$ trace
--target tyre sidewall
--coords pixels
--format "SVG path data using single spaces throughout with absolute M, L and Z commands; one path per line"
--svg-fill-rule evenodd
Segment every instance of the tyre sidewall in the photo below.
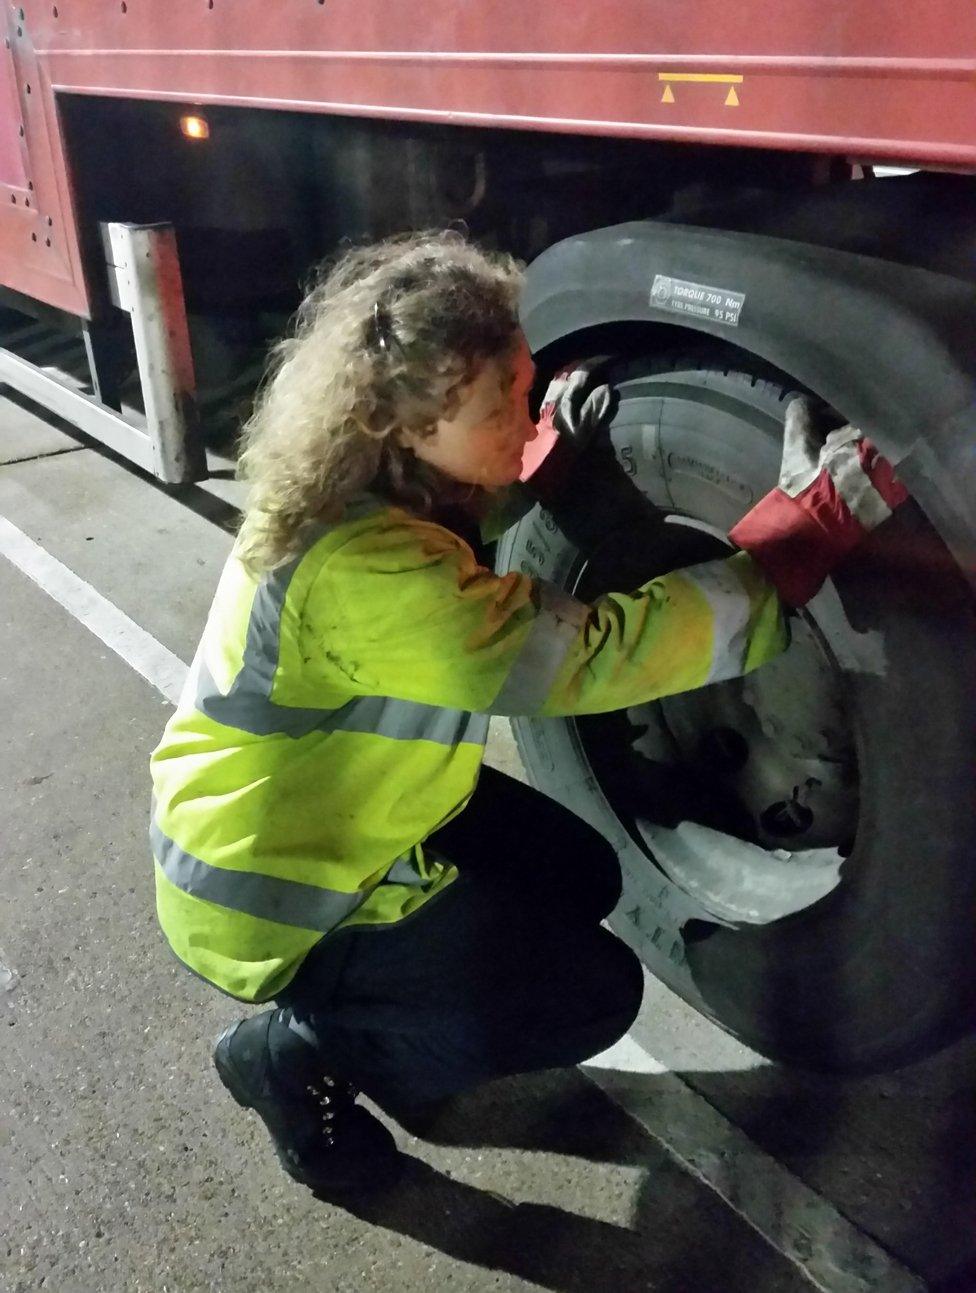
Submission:
M 590 768 L 576 725 L 570 720 L 517 719 L 513 727 L 531 781 L 601 830 L 617 850 L 624 878 L 624 894 L 611 923 L 659 978 L 756 1049 L 776 1058 L 853 1071 L 884 1067 L 922 1052 L 959 1029 L 974 979 L 972 950 L 976 900 L 971 863 L 976 831 L 971 778 L 976 749 L 969 713 L 976 681 L 974 612 L 964 585 L 955 577 L 924 517 L 911 504 L 901 509 L 819 597 L 816 610 L 838 655 L 858 749 L 861 803 L 856 843 L 837 889 L 813 907 L 768 925 L 743 929 L 723 928 L 655 866 L 617 817 Z M 652 366 L 645 362 L 621 364 L 612 375 L 621 400 L 610 434 L 618 461 L 650 501 L 662 510 L 700 517 L 727 529 L 775 483 L 788 388 L 747 374 L 690 365 Z M 504 538 L 499 564 L 567 587 L 580 558 L 550 516 L 537 508 Z M 905 554 L 931 554 L 932 568 L 911 560 Z

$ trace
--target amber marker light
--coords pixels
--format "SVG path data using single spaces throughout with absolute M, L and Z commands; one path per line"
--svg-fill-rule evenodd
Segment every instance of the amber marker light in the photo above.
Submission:
M 195 115 L 185 115 L 180 118 L 180 128 L 184 137 L 193 140 L 204 140 L 209 138 L 210 134 L 209 125 L 205 118 Z

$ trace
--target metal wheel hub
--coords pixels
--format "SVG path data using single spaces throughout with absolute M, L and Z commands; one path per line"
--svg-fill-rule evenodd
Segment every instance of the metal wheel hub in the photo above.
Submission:
M 621 813 L 662 871 L 723 924 L 763 924 L 800 910 L 819 900 L 838 884 L 841 866 L 853 847 L 858 812 L 857 765 L 852 731 L 845 710 L 842 674 L 811 614 L 804 612 L 791 619 L 791 644 L 783 654 L 747 676 L 629 709 L 628 749 L 614 762 L 630 771 Z M 667 820 L 657 789 L 641 803 L 642 765 L 660 781 L 661 771 L 689 774 L 697 802 L 684 820 Z M 620 777 L 607 792 L 619 804 Z M 595 762 L 607 768 L 606 748 Z M 687 526 L 700 534 L 701 523 L 688 521 Z M 669 517 L 679 528 L 684 518 Z M 587 727 L 580 728 L 586 745 Z
M 842 709 L 837 675 L 831 670 L 810 623 L 797 618 L 793 623 L 792 642 L 786 653 L 746 677 L 660 701 L 662 716 L 683 761 L 704 761 L 746 808 L 754 822 L 756 841 L 768 848 L 804 849 L 848 846 L 856 820 L 856 786 L 852 777 L 853 747 Z

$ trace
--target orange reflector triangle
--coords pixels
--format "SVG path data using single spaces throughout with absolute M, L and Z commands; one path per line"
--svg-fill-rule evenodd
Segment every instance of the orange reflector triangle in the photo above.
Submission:
M 734 86 L 731 86 L 725 102 L 725 106 L 739 106 L 739 99 Z
M 673 92 L 670 85 L 665 85 L 664 91 L 662 97 L 662 103 L 672 103 L 675 101 Z

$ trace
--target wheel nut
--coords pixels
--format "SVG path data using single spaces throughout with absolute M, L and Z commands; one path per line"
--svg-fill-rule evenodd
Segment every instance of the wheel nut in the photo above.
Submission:
M 760 816 L 760 824 L 768 834 L 785 838 L 796 837 L 808 831 L 814 822 L 814 815 L 811 810 L 794 798 L 775 803 L 764 810 Z

